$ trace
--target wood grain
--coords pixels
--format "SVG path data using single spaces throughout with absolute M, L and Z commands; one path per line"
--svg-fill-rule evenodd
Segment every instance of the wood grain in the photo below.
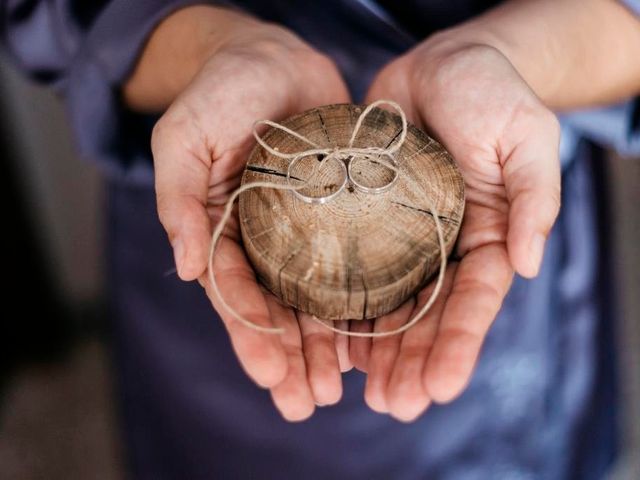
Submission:
M 437 270 L 440 258 L 436 229 L 425 196 L 430 197 L 439 214 L 448 254 L 452 250 L 461 224 L 464 208 L 464 183 L 454 161 L 442 146 L 410 124 L 406 141 L 394 157 L 400 170 L 398 179 L 388 191 L 377 194 L 363 193 L 350 185 L 328 203 L 321 205 L 305 203 L 289 191 L 262 188 L 247 191 L 240 195 L 239 212 L 244 248 L 262 283 L 286 304 L 326 320 L 375 318 L 393 310 L 424 286 Z M 329 105 L 310 110 L 281 123 L 322 146 L 345 147 L 363 107 L 354 105 Z M 401 133 L 401 121 L 398 115 L 376 108 L 366 117 L 355 142 L 354 147 L 389 146 Z M 270 154 L 258 145 L 252 152 L 243 176 L 242 182 L 265 181 L 285 183 L 289 161 Z M 341 169 L 336 160 L 327 162 L 313 182 L 300 192 L 313 196 L 333 192 L 341 180 Z M 351 168 L 357 181 L 370 187 L 380 186 L 391 179 L 393 172 L 381 165 L 361 160 Z M 271 129 L 264 134 L 265 142 L 283 152 L 299 152 L 309 149 L 309 145 L 279 130 Z M 293 182 L 306 180 L 318 159 L 314 157 L 301 160 L 291 172 Z

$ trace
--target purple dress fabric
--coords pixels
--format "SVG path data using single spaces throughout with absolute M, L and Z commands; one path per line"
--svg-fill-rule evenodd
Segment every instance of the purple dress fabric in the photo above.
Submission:
M 616 455 L 614 346 L 609 309 L 604 309 L 603 270 L 593 166 L 596 151 L 584 138 L 630 153 L 640 153 L 639 106 L 633 100 L 611 108 L 563 116 L 563 209 L 549 241 L 540 277 L 530 282 L 517 278 L 488 337 L 469 389 L 451 405 L 431 408 L 419 421 L 407 426 L 367 410 L 362 399 L 364 377 L 355 371 L 345 376 L 345 397 L 338 406 L 320 409 L 311 420 L 300 424 L 286 424 L 275 411 L 268 394 L 254 386 L 240 370 L 220 321 L 199 287 L 163 274 L 172 267 L 172 254 L 155 212 L 149 139 L 156 118 L 128 112 L 119 99 L 119 86 L 131 70 L 149 32 L 164 17 L 184 5 L 204 2 L 169 0 L 3 0 L 0 5 L 3 42 L 11 56 L 31 76 L 56 88 L 65 98 L 81 153 L 102 165 L 108 177 L 109 282 L 123 430 L 131 476 L 144 479 L 256 478 L 355 479 L 601 479 Z M 388 61 L 434 31 L 473 16 L 496 2 L 474 0 L 372 1 L 327 0 L 323 2 L 261 1 L 225 2 L 288 26 L 337 61 L 356 100 L 361 99 L 374 73 Z M 639 1 L 627 2 L 638 11 Z

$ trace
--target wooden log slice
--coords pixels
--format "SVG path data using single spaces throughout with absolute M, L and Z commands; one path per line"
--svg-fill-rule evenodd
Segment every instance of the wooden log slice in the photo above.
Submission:
M 426 197 L 430 198 L 439 213 L 448 255 L 452 249 L 459 231 L 464 209 L 464 183 L 454 161 L 441 145 L 411 124 L 406 140 L 394 157 L 399 169 L 398 178 L 390 189 L 382 193 L 365 193 L 353 187 L 352 182 L 325 205 L 305 203 L 291 191 L 260 188 L 242 192 L 239 201 L 239 214 L 244 248 L 262 283 L 286 304 L 326 320 L 375 318 L 393 310 L 418 291 L 439 270 L 440 256 L 436 229 Z M 322 146 L 346 147 L 363 106 L 340 104 L 316 108 L 288 119 L 282 124 Z M 388 147 L 401 133 L 401 118 L 397 115 L 376 107 L 365 119 L 353 147 Z M 278 158 L 257 145 L 251 154 L 241 182 L 267 181 L 286 184 L 290 160 Z M 344 170 L 338 161 L 329 159 L 300 193 L 312 196 L 335 193 L 344 177 Z M 352 166 L 352 174 L 358 183 L 371 187 L 378 187 L 389 182 L 395 173 L 382 165 L 361 159 Z M 263 137 L 266 143 L 284 153 L 300 152 L 311 148 L 307 143 L 272 127 Z M 291 183 L 306 181 L 320 157 L 302 158 L 291 171 Z

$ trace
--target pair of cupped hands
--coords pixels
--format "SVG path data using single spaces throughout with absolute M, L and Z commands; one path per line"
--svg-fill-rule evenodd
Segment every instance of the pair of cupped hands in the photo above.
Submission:
M 365 103 L 388 98 L 400 104 L 411 122 L 429 132 L 447 148 L 457 162 L 466 184 L 466 208 L 454 262 L 448 264 L 443 290 L 426 317 L 402 335 L 371 339 L 339 336 L 312 321 L 307 315 L 284 305 L 259 285 L 242 247 L 236 218 L 231 221 L 216 253 L 214 271 L 222 296 L 240 315 L 259 325 L 285 327 L 282 335 L 265 334 L 245 327 L 223 308 L 208 282 L 207 267 L 212 228 L 220 218 L 227 198 L 237 187 L 253 144 L 252 125 L 259 119 L 279 120 L 320 105 L 351 102 L 347 88 L 334 63 L 285 28 L 251 19 L 242 19 L 242 26 L 208 57 L 186 89 L 176 99 L 157 124 L 152 137 L 158 211 L 173 248 L 179 278 L 199 281 L 222 318 L 242 368 L 260 386 L 270 390 L 275 406 L 288 421 L 308 419 L 317 406 L 336 404 L 342 396 L 342 373 L 354 367 L 366 373 L 365 402 L 373 409 L 405 422 L 417 418 L 433 402 L 448 402 L 460 394 L 469 380 L 488 329 L 499 310 L 515 273 L 534 278 L 540 267 L 546 238 L 559 211 L 560 179 L 558 156 L 559 128 L 555 117 L 541 102 L 502 52 L 488 45 L 459 41 L 455 31 L 439 33 L 385 66 L 372 81 Z M 428 298 L 432 284 L 395 311 L 373 321 L 340 322 L 337 326 L 355 331 L 385 331 L 403 325 Z

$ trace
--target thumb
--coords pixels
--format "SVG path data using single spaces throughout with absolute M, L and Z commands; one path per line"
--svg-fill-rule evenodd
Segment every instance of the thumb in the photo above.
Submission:
M 558 153 L 560 133 L 557 119 L 548 111 L 537 126 L 514 148 L 503 164 L 503 176 L 509 203 L 509 224 L 507 236 L 507 244 L 510 261 L 513 267 L 520 275 L 530 278 L 535 277 L 539 271 L 543 256 L 545 242 L 558 214 L 560 206 L 560 166 Z
M 195 142 L 189 144 L 188 137 L 180 127 L 170 125 L 168 121 L 161 119 L 154 129 L 152 137 L 152 149 L 154 160 L 157 206 L 159 218 L 168 235 L 174 254 L 177 272 L 180 278 L 187 281 L 196 279 L 206 270 L 211 231 L 210 220 L 206 209 L 207 193 L 211 160 L 205 145 Z
M 399 104 L 407 117 L 408 121 L 415 125 L 422 126 L 419 113 L 414 104 L 412 99 L 407 77 L 404 67 L 405 59 L 398 59 L 385 67 L 375 77 L 366 94 L 365 103 L 368 104 L 378 100 L 392 100 Z

